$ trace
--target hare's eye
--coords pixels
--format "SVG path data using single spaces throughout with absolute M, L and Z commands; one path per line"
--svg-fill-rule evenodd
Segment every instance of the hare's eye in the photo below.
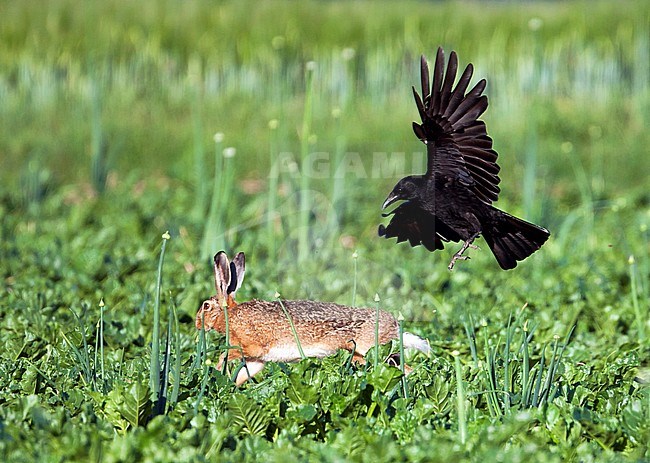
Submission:
M 204 301 L 201 308 L 204 311 L 208 311 L 210 309 L 210 305 L 208 301 Z

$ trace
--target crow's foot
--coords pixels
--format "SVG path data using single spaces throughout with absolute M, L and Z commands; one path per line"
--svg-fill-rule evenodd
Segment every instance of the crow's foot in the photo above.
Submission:
M 448 266 L 448 270 L 453 270 L 456 261 L 461 260 L 469 260 L 471 256 L 464 256 L 463 253 L 469 248 L 480 250 L 479 246 L 472 244 L 474 240 L 479 236 L 479 233 L 475 233 L 477 234 L 472 235 L 469 239 L 465 241 L 463 245 L 458 252 L 454 254 Z
M 468 260 L 472 258 L 469 256 L 463 256 L 461 251 L 459 251 L 453 256 L 448 266 L 448 270 L 453 270 L 456 261 L 461 260 Z

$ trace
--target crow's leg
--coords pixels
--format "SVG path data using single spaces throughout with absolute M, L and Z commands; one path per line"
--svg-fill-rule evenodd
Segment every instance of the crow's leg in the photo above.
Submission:
M 468 248 L 477 249 L 481 249 L 476 245 L 472 244 L 475 239 L 480 235 L 480 232 L 476 232 L 468 238 L 460 249 L 452 258 L 448 266 L 448 270 L 453 270 L 456 260 L 467 260 L 471 258 L 468 256 L 464 256 L 463 254 Z

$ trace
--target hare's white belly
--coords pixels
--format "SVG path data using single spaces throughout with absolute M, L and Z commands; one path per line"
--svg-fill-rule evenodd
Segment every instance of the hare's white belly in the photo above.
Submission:
M 301 360 L 300 352 L 296 344 L 285 344 L 283 345 L 275 346 L 269 349 L 262 359 L 264 361 L 289 362 Z M 330 347 L 322 345 L 316 345 L 314 346 L 302 346 L 304 355 L 308 357 L 323 357 L 334 354 L 337 350 Z

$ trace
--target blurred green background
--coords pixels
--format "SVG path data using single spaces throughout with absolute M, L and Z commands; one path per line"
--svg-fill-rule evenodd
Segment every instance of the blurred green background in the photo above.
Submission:
M 3 184 L 16 188 L 29 160 L 51 173 L 52 186 L 83 182 L 92 177 L 90 158 L 98 150 L 106 151 L 106 167 L 120 182 L 137 169 L 141 178 L 166 175 L 196 186 L 195 150 L 212 151 L 212 133 L 223 132 L 226 146 L 235 146 L 243 159 L 234 164 L 238 180 L 267 178 L 271 119 L 279 120 L 278 150 L 299 153 L 305 88 L 305 63 L 315 61 L 312 151 L 334 152 L 337 137 L 345 136 L 345 149 L 362 153 L 423 150 L 410 131 L 409 121 L 416 116 L 409 86 L 418 82 L 418 57 L 422 52 L 432 59 L 437 46 L 458 51 L 462 63 L 473 62 L 478 78 L 487 77 L 491 106 L 485 117 L 501 158 L 506 195 L 522 195 L 523 166 L 534 151 L 539 165 L 538 190 L 559 201 L 575 200 L 579 193 L 569 157 L 577 157 L 597 198 L 608 197 L 642 184 L 646 177 L 640 166 L 647 143 L 648 80 L 648 8 L 646 2 L 460 3 L 327 2 L 313 3 L 134 2 L 118 1 L 87 3 L 61 0 L 29 6 L 21 2 L 3 2 L 1 61 Z M 341 108 L 342 128 L 332 116 L 332 109 Z
M 46 249 L 72 265 L 82 257 L 83 266 L 101 266 L 119 256 L 150 255 L 165 229 L 176 239 L 174 276 L 181 288 L 203 280 L 203 291 L 210 291 L 209 259 L 217 249 L 247 252 L 249 276 L 241 297 L 283 295 L 350 302 L 354 264 L 359 264 L 359 303 L 368 304 L 378 292 L 391 308 L 405 310 L 410 319 L 430 318 L 427 306 L 448 309 L 467 300 L 445 304 L 467 278 L 480 286 L 490 283 L 544 299 L 538 283 L 556 279 L 565 267 L 579 268 L 587 276 L 615 266 L 626 275 L 629 255 L 636 254 L 648 275 L 648 116 L 650 109 L 650 9 L 646 2 L 534 2 L 530 3 L 386 2 L 134 2 L 114 0 L 107 2 L 54 1 L 46 3 L 3 2 L 0 35 L 0 135 L 3 235 L 14 252 L 43 254 Z M 419 84 L 419 54 L 433 58 L 438 45 L 459 52 L 461 64 L 474 63 L 476 80 L 487 77 L 490 106 L 484 116 L 502 167 L 500 207 L 550 228 L 552 241 L 513 272 L 499 272 L 486 247 L 452 275 L 444 267 L 456 245 L 434 254 L 377 238 L 381 202 L 397 180 L 421 167 L 424 147 L 411 132 L 410 122 L 418 117 L 409 87 Z M 111 278 L 100 278 L 96 298 L 122 286 Z M 188 313 L 192 313 L 201 296 L 183 298 Z M 478 300 L 480 314 L 494 304 Z M 74 246 L 67 237 L 83 238 L 87 241 Z M 12 269 L 5 273 L 17 279 L 22 272 Z
M 437 47 L 458 51 L 462 66 L 471 61 L 476 67 L 474 82 L 486 76 L 490 106 L 484 116 L 502 167 L 501 207 L 550 228 L 554 239 L 524 267 L 530 268 L 576 256 L 575 250 L 616 252 L 624 265 L 632 250 L 622 235 L 646 226 L 647 214 L 626 218 L 625 226 L 606 231 L 594 229 L 602 211 L 647 209 L 650 83 L 648 6 L 646 2 L 538 2 L 528 3 L 456 2 L 242 2 L 112 2 L 53 1 L 46 3 L 3 2 L 0 35 L 0 141 L 3 214 L 35 218 L 33 233 L 43 234 L 43 218 L 84 212 L 118 242 L 157 238 L 166 229 L 183 238 L 185 268 L 207 261 L 217 248 L 246 251 L 251 258 L 248 271 L 265 268 L 263 285 L 293 288 L 295 279 L 303 279 L 298 296 L 341 298 L 341 289 L 295 273 L 300 269 L 328 265 L 341 269 L 343 284 L 350 279 L 350 254 L 358 247 L 370 267 L 389 271 L 371 271 L 363 281 L 367 301 L 377 292 L 391 291 L 392 269 L 407 279 L 435 278 L 422 286 L 430 291 L 449 277 L 442 265 L 449 257 L 378 240 L 379 206 L 397 178 L 416 170 L 425 148 L 411 133 L 410 123 L 417 115 L 409 86 L 419 83 L 419 54 L 433 58 Z M 466 270 L 483 265 L 498 274 L 486 250 Z M 83 224 L 66 222 L 72 231 Z M 16 230 L 5 228 L 4 234 L 12 237 Z
M 649 133 L 650 109 L 650 3 L 645 1 L 505 2 L 268 1 L 219 2 L 203 0 L 143 2 L 58 0 L 29 2 L 1 0 L 0 7 L 0 269 L 4 286 L 0 301 L 3 386 L 8 392 L 4 419 L 19 451 L 38 424 L 21 423 L 27 394 L 37 394 L 41 402 L 54 399 L 53 389 L 79 388 L 78 371 L 62 332 L 81 343 L 71 309 L 92 326 L 99 317 L 98 301 L 105 299 L 107 361 L 120 365 L 115 384 L 140 371 L 152 336 L 151 312 L 161 235 L 170 230 L 163 282 L 162 307 L 178 306 L 185 367 L 195 349 L 193 317 L 200 302 L 214 292 L 209 258 L 220 249 L 247 253 L 247 274 L 239 298 L 313 298 L 372 307 L 377 293 L 385 309 L 405 315 L 407 328 L 430 339 L 442 357 L 458 349 L 466 366 L 471 363 L 465 326 L 478 329 L 486 346 L 500 343 L 514 311 L 535 326 L 536 353 L 575 326 L 563 381 L 579 377 L 569 370 L 595 356 L 601 363 L 579 383 L 600 414 L 590 432 L 572 408 L 561 409 L 574 431 L 554 440 L 556 461 L 604 449 L 648 457 L 639 444 L 645 428 L 623 427 L 624 406 L 642 424 L 650 412 L 633 380 L 637 367 L 648 364 L 650 246 Z M 451 273 L 445 268 L 457 244 L 435 253 L 377 237 L 381 205 L 396 180 L 420 167 L 424 148 L 410 130 L 417 116 L 410 86 L 419 84 L 419 55 L 433 59 L 438 45 L 458 52 L 461 65 L 475 64 L 474 83 L 485 76 L 490 105 L 483 117 L 499 154 L 502 193 L 497 206 L 551 229 L 551 241 L 512 272 L 501 271 L 484 243 Z M 482 399 L 474 399 L 477 407 L 469 418 L 486 462 L 500 454 L 509 438 L 492 445 Z M 68 436 L 78 434 L 90 393 L 69 406 Z M 87 442 L 75 450 L 49 431 L 42 433 L 55 455 L 87 451 Z M 192 376 L 183 384 L 186 401 L 194 400 L 199 388 Z M 528 452 L 545 462 L 544 433 Z M 528 431 L 514 421 L 507 428 L 524 443 Z M 434 433 L 426 439 L 449 449 L 453 442 Z M 224 406 L 214 396 L 209 415 Z M 453 413 L 442 428 L 457 429 Z M 485 387 L 477 373 L 473 392 Z M 102 421 L 108 442 L 114 429 Z M 23 377 L 49 380 L 25 385 Z M 134 433 L 132 445 L 144 445 Z

